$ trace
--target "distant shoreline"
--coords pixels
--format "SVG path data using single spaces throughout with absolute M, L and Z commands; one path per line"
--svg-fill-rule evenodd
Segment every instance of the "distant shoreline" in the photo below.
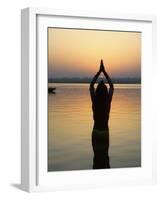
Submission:
M 48 79 L 48 83 L 66 83 L 73 84 L 71 83 L 78 84 L 82 84 L 80 83 L 89 84 L 91 82 L 92 78 L 54 78 L 56 79 L 51 78 L 53 79 Z M 141 84 L 141 79 L 139 78 L 113 78 L 112 81 L 115 84 Z M 101 80 L 103 79 L 98 79 L 98 83 Z M 108 82 L 105 79 L 103 80 L 106 82 Z
M 51 83 L 60 84 L 58 83 L 67 84 L 90 84 L 90 82 L 48 82 L 48 84 L 53 84 Z M 115 84 L 141 84 L 141 82 L 112 82 Z M 96 82 L 96 84 L 97 84 L 97 83 Z

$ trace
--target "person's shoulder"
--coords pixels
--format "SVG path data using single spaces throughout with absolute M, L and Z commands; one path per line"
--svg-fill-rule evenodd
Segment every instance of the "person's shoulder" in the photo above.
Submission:
M 94 85 L 92 84 L 90 84 L 89 87 L 89 89 L 94 89 Z

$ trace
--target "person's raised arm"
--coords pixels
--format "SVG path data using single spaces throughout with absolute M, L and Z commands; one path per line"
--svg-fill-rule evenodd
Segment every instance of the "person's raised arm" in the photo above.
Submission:
M 110 87 L 109 92 L 109 99 L 111 102 L 113 94 L 114 90 L 114 87 L 112 81 L 110 77 L 105 70 L 102 59 L 101 62 L 101 68 L 100 66 L 101 70 L 106 78 L 108 83 Z
M 90 84 L 90 88 L 89 88 L 92 102 L 94 99 L 94 85 L 96 82 L 101 72 L 101 70 L 99 70 L 93 78 Z

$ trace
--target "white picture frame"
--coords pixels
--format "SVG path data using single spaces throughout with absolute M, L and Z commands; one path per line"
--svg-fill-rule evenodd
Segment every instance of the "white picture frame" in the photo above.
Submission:
M 149 82 L 149 78 L 151 78 L 151 72 L 152 64 L 154 67 L 156 40 L 156 21 L 155 16 L 149 15 L 114 14 L 100 12 L 70 11 L 57 10 L 40 8 L 24 8 L 21 13 L 21 187 L 23 190 L 31 192 L 36 191 L 50 191 L 66 189 L 97 187 L 103 187 L 126 184 L 130 185 L 141 184 L 151 184 L 156 182 L 156 162 L 155 133 L 152 133 L 152 127 L 154 122 L 151 115 L 152 111 L 152 103 L 150 98 L 147 98 L 152 88 L 151 84 Z M 47 104 L 46 96 L 47 82 L 47 61 L 47 54 L 44 53 L 48 50 L 47 49 L 45 30 L 48 26 L 52 26 L 54 22 L 61 27 L 75 27 L 77 22 L 77 27 L 95 28 L 96 29 L 103 28 L 115 30 L 133 31 L 137 30 L 143 32 L 142 43 L 142 115 L 142 130 L 143 134 L 142 143 L 142 167 L 138 169 L 133 168 L 103 170 L 96 171 L 94 170 L 72 171 L 48 173 L 46 170 L 47 148 L 47 144 L 46 140 L 47 136 L 47 121 L 45 104 Z

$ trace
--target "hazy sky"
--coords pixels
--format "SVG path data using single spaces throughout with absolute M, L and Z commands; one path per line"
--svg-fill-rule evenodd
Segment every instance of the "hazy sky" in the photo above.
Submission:
M 109 73 L 113 77 L 140 77 L 141 69 L 141 33 L 133 32 L 106 31 L 86 30 L 70 29 L 48 28 L 48 72 L 49 78 L 56 77 L 91 77 L 98 71 L 101 59 L 103 59 L 105 68 Z

